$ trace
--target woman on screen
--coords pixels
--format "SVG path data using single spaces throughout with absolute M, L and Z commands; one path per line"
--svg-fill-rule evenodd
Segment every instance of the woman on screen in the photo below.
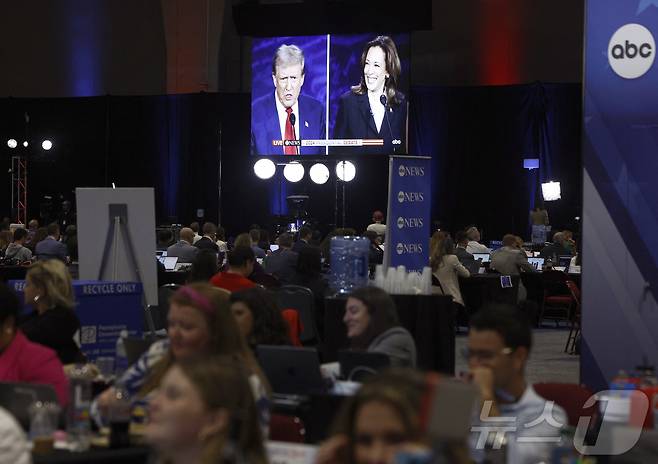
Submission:
M 383 139 L 383 145 L 368 145 L 357 148 L 362 153 L 406 153 L 407 102 L 404 95 L 398 90 L 401 66 L 396 46 L 389 36 L 379 36 L 366 44 L 362 53 L 360 63 L 362 72 L 360 83 L 341 96 L 334 132 L 334 139 Z

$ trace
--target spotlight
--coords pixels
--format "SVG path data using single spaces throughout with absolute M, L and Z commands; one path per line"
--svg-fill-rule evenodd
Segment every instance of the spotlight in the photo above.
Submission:
M 7 144 L 9 148 L 13 149 L 17 147 L 17 142 L 16 140 L 12 138 L 7 141 Z
M 320 163 L 316 163 L 310 168 L 309 173 L 311 179 L 314 183 L 319 184 L 323 184 L 327 182 L 330 175 L 329 170 L 326 165 Z
M 42 148 L 47 151 L 51 149 L 53 145 L 51 141 L 47 139 L 42 142 Z
M 298 161 L 294 161 L 285 165 L 283 173 L 286 179 L 290 182 L 296 183 L 302 179 L 304 175 L 304 168 Z
M 541 184 L 542 189 L 542 193 L 544 201 L 550 201 L 559 200 L 561 197 L 561 193 L 560 182 L 555 182 L 551 181 L 549 182 Z
M 340 161 L 336 166 L 336 175 L 341 181 L 348 182 L 352 181 L 355 177 L 356 173 L 356 167 L 352 162 L 348 161 Z
M 254 174 L 261 179 L 268 179 L 274 176 L 276 170 L 276 166 L 272 160 L 265 158 L 258 160 L 254 165 Z
M 24 147 L 27 148 L 29 144 L 28 145 L 28 141 L 24 141 L 23 144 Z

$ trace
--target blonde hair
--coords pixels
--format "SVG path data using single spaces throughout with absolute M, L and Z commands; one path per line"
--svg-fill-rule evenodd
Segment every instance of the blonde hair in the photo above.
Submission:
M 72 285 L 72 278 L 65 264 L 59 260 L 53 259 L 49 260 L 39 261 L 29 267 L 26 276 L 26 280 L 29 279 L 34 286 L 40 289 L 43 293 L 40 297 L 49 307 L 63 307 L 73 309 L 75 305 L 74 295 Z

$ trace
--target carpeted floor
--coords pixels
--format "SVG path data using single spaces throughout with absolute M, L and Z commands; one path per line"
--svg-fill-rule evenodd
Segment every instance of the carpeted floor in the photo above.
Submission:
M 579 383 L 580 356 L 565 354 L 564 349 L 568 334 L 568 329 L 561 328 L 557 329 L 549 328 L 543 328 L 533 330 L 533 347 L 526 368 L 526 378 L 530 383 L 545 382 Z M 466 335 L 457 335 L 456 342 L 456 374 L 467 370 L 467 364 L 461 356 L 461 351 L 466 345 Z

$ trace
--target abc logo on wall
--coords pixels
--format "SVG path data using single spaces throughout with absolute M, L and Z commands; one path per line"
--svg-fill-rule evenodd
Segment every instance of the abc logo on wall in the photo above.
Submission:
M 655 55 L 655 43 L 654 38 L 650 31 L 645 27 L 639 24 L 626 24 L 618 29 L 612 36 L 608 45 L 608 60 L 613 71 L 622 78 L 629 79 L 634 79 L 643 75 L 649 70 L 653 63 Z

